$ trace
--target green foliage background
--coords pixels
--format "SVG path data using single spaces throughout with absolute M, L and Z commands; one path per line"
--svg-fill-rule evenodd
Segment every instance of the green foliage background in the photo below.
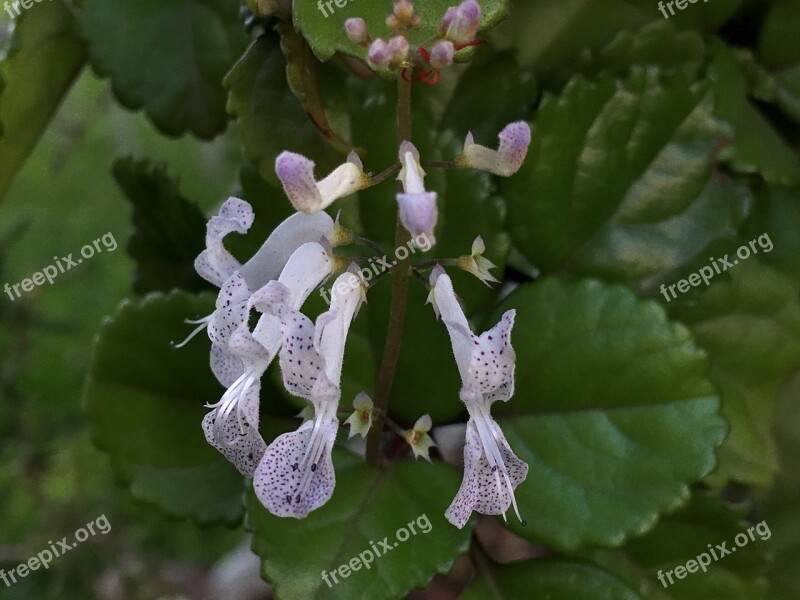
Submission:
M 691 5 L 666 21 L 652 0 L 483 0 L 485 46 L 465 52 L 437 86 L 414 89 L 414 141 L 428 161 L 452 159 L 468 130 L 488 146 L 507 122 L 525 118 L 535 134 L 521 173 L 502 181 L 481 172 L 431 171 L 428 182 L 441 198 L 435 258 L 463 255 L 478 234 L 510 286 L 490 290 L 459 272 L 454 282 L 476 327 L 492 325 L 504 309 L 516 308 L 517 394 L 497 415 L 512 447 L 532 468 L 517 495 L 528 526 L 510 525 L 538 558 L 505 565 L 480 545 L 473 521 L 460 532 L 443 520 L 444 510 L 458 487 L 459 472 L 438 456 L 431 465 L 401 460 L 378 474 L 344 448 L 336 451 L 338 482 L 334 500 L 301 523 L 267 515 L 232 468 L 206 444 L 199 426 L 206 404 L 222 394 L 207 366 L 207 342 L 198 339 L 180 353 L 168 345 L 188 333 L 181 320 L 210 313 L 214 292 L 192 272 L 192 260 L 203 246 L 206 217 L 231 193 L 249 200 L 258 216 L 251 232 L 230 246 L 245 258 L 291 210 L 272 172 L 275 156 L 285 148 L 311 156 L 320 174 L 343 160 L 343 148 L 359 148 L 368 171 L 378 172 L 396 160 L 394 89 L 386 80 L 361 78 L 353 60 L 364 55 L 340 33 L 344 18 L 363 15 L 377 32 L 390 3 L 355 1 L 326 21 L 311 1 L 295 0 L 294 16 L 259 17 L 234 1 L 51 1 L 35 6 L 0 34 L 0 284 L 17 282 L 109 231 L 120 244 L 14 303 L 0 295 L 0 521 L 0 567 L 8 569 L 105 512 L 114 529 L 0 595 L 16 599 L 101 597 L 101 583 L 118 582 L 120 599 L 193 592 L 167 575 L 178 564 L 200 577 L 250 530 L 263 571 L 279 598 L 401 598 L 469 555 L 475 569 L 464 598 L 800 598 L 800 166 L 800 10 L 794 0 L 716 0 Z M 390 411 L 405 426 L 427 411 L 439 426 L 465 421 L 447 337 L 424 302 L 421 286 L 410 293 L 411 308 Z M 348 342 L 343 400 L 374 389 L 374 370 L 383 348 L 390 290 L 376 287 Z M 344 223 L 390 249 L 396 208 L 391 188 L 383 185 L 336 204 Z M 425 512 L 433 530 L 329 590 L 318 577 Z M 655 577 L 763 520 L 773 534 L 665 590 Z M 659 290 L 766 233 L 774 246 L 670 302 Z M 269 371 L 261 392 L 266 436 L 290 429 L 295 407 Z M 436 23 L 450 2 L 425 2 L 424 15 Z

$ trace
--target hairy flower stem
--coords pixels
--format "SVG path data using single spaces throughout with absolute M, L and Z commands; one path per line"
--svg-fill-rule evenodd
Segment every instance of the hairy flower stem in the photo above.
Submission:
M 411 265 L 410 256 L 398 262 L 392 270 L 392 294 L 388 329 L 385 346 L 378 374 L 374 404 L 378 416 L 369 434 L 367 442 L 366 458 L 369 465 L 376 467 L 380 464 L 380 446 L 384 425 L 384 415 L 386 414 L 401 348 L 407 307 L 407 299 Z M 411 141 L 412 133 L 411 100 L 411 83 L 406 81 L 402 77 L 398 77 L 398 145 L 404 141 Z M 411 235 L 402 224 L 398 215 L 396 229 L 395 248 L 404 247 L 411 239 Z

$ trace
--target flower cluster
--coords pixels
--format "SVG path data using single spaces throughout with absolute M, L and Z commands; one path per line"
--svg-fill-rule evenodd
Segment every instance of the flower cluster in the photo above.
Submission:
M 301 155 L 285 151 L 276 159 L 276 174 L 296 212 L 275 229 L 252 258 L 242 264 L 225 249 L 224 238 L 231 233 L 246 234 L 254 220 L 250 204 L 234 197 L 226 201 L 208 223 L 206 247 L 194 263 L 199 274 L 220 289 L 214 313 L 196 323 L 198 331 L 206 330 L 211 341 L 210 367 L 226 390 L 201 423 L 207 440 L 253 483 L 257 498 L 273 515 L 302 518 L 327 502 L 336 488 L 332 454 L 340 423 L 341 379 L 348 331 L 369 291 L 356 266 L 335 254 L 337 246 L 362 243 L 364 239 L 345 230 L 323 210 L 339 199 L 380 182 L 366 173 L 356 153 L 322 180 L 316 180 L 314 162 Z M 489 273 L 495 266 L 483 256 L 485 244 L 479 236 L 468 255 L 427 266 L 428 301 L 447 329 L 462 382 L 460 397 L 469 414 L 464 451 L 464 481 L 445 516 L 457 527 L 463 527 L 474 510 L 486 514 L 505 514 L 512 506 L 521 521 L 513 490 L 525 479 L 528 466 L 515 455 L 490 413 L 493 402 L 510 400 L 514 389 L 515 353 L 510 343 L 515 311 L 506 312 L 496 326 L 481 335 L 474 334 L 443 266 L 457 266 L 488 284 L 499 281 Z M 418 149 L 407 139 L 398 146 L 398 160 L 394 168 L 401 188 L 395 195 L 399 222 L 413 237 L 424 235 L 433 245 L 438 217 L 436 192 L 425 189 L 426 172 Z M 525 122 L 515 122 L 503 129 L 498 150 L 479 146 L 468 133 L 463 153 L 449 165 L 453 168 L 477 168 L 505 177 L 516 173 L 525 159 L 532 132 Z M 261 379 L 276 357 L 286 391 L 307 403 L 302 426 L 267 443 L 260 432 Z M 403 33 L 420 24 L 410 1 L 397 0 L 386 23 L 399 34 L 387 42 L 370 39 L 367 30 L 354 20 L 347 21 L 348 36 L 370 46 L 370 59 L 378 69 L 407 61 L 409 49 Z M 432 421 L 424 414 L 409 430 L 399 427 L 362 392 L 355 399 L 348 419 L 351 437 L 372 435 L 373 423 L 385 421 L 417 456 L 430 460 Z M 453 50 L 473 40 L 480 20 L 480 6 L 469 0 L 446 13 L 432 56 L 452 57 Z M 313 321 L 302 311 L 309 294 L 336 275 L 329 308 Z M 393 268 L 416 268 L 404 262 Z

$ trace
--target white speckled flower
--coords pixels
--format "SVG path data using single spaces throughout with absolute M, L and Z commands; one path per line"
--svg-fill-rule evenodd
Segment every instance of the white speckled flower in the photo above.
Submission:
M 286 302 L 287 291 L 281 283 L 269 283 L 270 299 L 255 306 L 280 320 L 283 342 L 279 356 L 284 385 L 292 394 L 310 401 L 314 407 L 314 418 L 303 424 L 295 431 L 281 435 L 269 446 L 255 472 L 254 486 L 257 497 L 269 511 L 276 516 L 302 518 L 329 501 L 335 486 L 335 476 L 332 458 L 332 452 L 339 424 L 337 412 L 341 394 L 340 383 L 345 344 L 350 325 L 365 297 L 365 292 L 358 277 L 350 271 L 339 276 L 334 284 L 330 310 L 318 316 L 316 324 Z
M 499 147 L 497 151 L 475 143 L 472 133 L 467 134 L 463 154 L 456 158 L 456 163 L 459 167 L 485 170 L 497 175 L 508 177 L 516 173 L 521 167 L 526 157 L 531 140 L 531 130 L 529 125 L 523 121 L 519 121 L 506 126 L 499 135 Z
M 252 208 L 246 201 L 230 197 L 221 207 L 217 215 L 211 217 L 207 227 L 206 248 L 195 260 L 195 267 L 199 275 L 221 289 L 217 299 L 214 313 L 191 323 L 199 326 L 178 348 L 182 346 L 205 328 L 212 342 L 211 355 L 211 368 L 222 385 L 228 387 L 242 375 L 244 367 L 240 359 L 228 349 L 229 338 L 246 317 L 248 312 L 247 303 L 253 292 L 263 287 L 268 281 L 277 279 L 290 257 L 299 247 L 308 242 L 317 242 L 332 235 L 334 223 L 330 216 L 323 212 L 314 215 L 294 214 L 281 223 L 268 237 L 256 254 L 243 265 L 230 254 L 223 244 L 224 237 L 233 232 L 243 234 L 248 231 L 254 220 Z
M 204 417 L 203 426 L 207 441 L 232 462 L 243 475 L 251 477 L 267 447 L 258 431 L 259 423 L 260 379 L 279 350 L 282 340 L 279 321 L 272 315 L 263 315 L 251 334 L 247 320 L 251 307 L 262 301 L 269 288 L 263 288 L 254 294 L 250 294 L 243 275 L 236 271 L 225 284 L 221 296 L 226 294 L 232 306 L 243 305 L 242 314 L 237 313 L 238 323 L 225 339 L 226 352 L 238 361 L 238 374 L 218 402 L 207 407 L 213 409 Z M 332 273 L 333 261 L 320 243 L 310 242 L 301 246 L 292 255 L 275 283 L 286 289 L 286 301 L 290 307 L 300 308 L 311 292 Z M 231 379 L 235 374 L 224 372 L 224 379 Z
M 290 152 L 282 152 L 276 160 L 276 172 L 287 195 L 295 208 L 302 213 L 312 214 L 323 210 L 337 200 L 370 186 L 370 177 L 364 173 L 361 161 L 356 152 L 351 152 L 347 161 L 338 167 L 324 179 L 317 181 L 314 174 L 315 163 L 304 156 Z
M 500 428 L 490 415 L 491 404 L 497 400 L 506 401 L 513 395 L 514 387 L 515 353 L 509 341 L 516 311 L 507 311 L 496 326 L 479 336 L 472 333 L 465 315 L 454 292 L 451 281 L 441 268 L 435 268 L 431 275 L 431 293 L 441 319 L 447 327 L 462 382 L 460 397 L 465 404 L 470 416 L 467 426 L 464 453 L 464 477 L 459 491 L 445 514 L 452 524 L 462 529 L 473 511 L 489 515 L 505 514 L 511 505 L 522 523 L 513 490 L 527 477 L 528 465 L 514 454 Z

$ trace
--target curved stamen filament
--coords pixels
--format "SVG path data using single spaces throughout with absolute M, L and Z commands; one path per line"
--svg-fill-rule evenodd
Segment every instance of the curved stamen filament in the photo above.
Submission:
M 206 329 L 213 317 L 213 312 L 212 314 L 197 320 L 185 320 L 185 323 L 194 325 L 198 325 L 198 327 L 192 331 L 185 340 L 178 344 L 172 343 L 173 348 L 179 349 L 183 347 L 198 334 L 205 329 Z

